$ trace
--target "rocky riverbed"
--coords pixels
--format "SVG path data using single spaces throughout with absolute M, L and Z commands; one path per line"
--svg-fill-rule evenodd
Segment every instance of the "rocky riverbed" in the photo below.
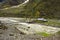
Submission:
M 18 31 L 18 29 L 15 28 L 16 25 L 12 23 L 16 23 L 17 24 L 16 22 L 20 23 L 20 21 L 19 21 L 21 18 L 2 18 L 1 16 L 0 21 L 2 20 L 2 23 L 4 23 L 4 26 L 7 26 L 7 29 L 0 29 L 0 40 L 60 40 L 60 35 L 57 35 L 55 34 L 55 35 L 51 35 L 52 36 L 45 37 L 41 35 L 37 35 L 37 34 L 28 34 L 28 35 L 23 34 L 22 32 Z M 16 21 L 17 19 L 20 19 L 18 21 Z M 9 20 L 11 20 L 9 21 Z M 15 20 L 15 21 L 14 21 Z M 13 25 L 12 24 L 13 24 Z M 18 26 L 17 27 L 18 27 Z

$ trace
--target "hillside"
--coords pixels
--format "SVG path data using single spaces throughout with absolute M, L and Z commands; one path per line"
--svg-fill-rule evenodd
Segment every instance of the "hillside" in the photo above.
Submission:
M 12 15 L 12 16 L 17 16 L 17 17 L 34 17 L 37 18 L 37 17 L 44 17 L 44 18 L 60 18 L 60 0 L 45 0 L 45 1 L 44 0 L 30 0 L 30 2 L 26 6 L 22 8 L 22 11 L 21 11 L 21 7 L 17 8 L 17 9 L 8 9 L 8 10 L 2 10 L 2 11 L 0 11 L 0 14 L 3 14 L 1 16 L 6 16 L 8 14 L 10 16 Z M 19 2 L 20 0 L 15 0 L 15 1 L 12 1 L 10 0 L 10 1 L 8 0 L 8 3 L 7 4 L 9 4 L 9 6 L 13 5 L 13 4 L 16 5 L 19 4 L 20 2 Z M 15 2 L 16 4 L 14 4 Z M 18 11 L 17 10 L 18 9 Z M 14 12 L 14 11 L 16 11 Z M 8 13 L 6 14 L 6 13 Z M 18 1 L 18 2 L 17 2 Z M 9 3 L 10 3 L 10 4 Z M 3 12 L 2 12 L 3 11 Z M 4 15 L 5 14 L 5 15 Z M 10 14 L 11 14 L 11 15 Z
M 52 17 L 56 18 L 60 18 L 60 0 L 44 0 L 46 1 L 42 0 L 31 0 L 29 4 L 24 8 L 28 9 L 25 11 L 29 14 L 30 13 L 36 16 L 36 13 L 38 17 L 43 17 L 48 18 L 46 17 L 50 18 L 54 18 Z M 28 10 L 29 10 L 29 11 L 28 12 Z
M 0 3 L 0 9 L 3 8 L 9 7 L 13 6 L 18 5 L 25 1 L 26 0 L 2 0 L 0 1 L 1 5 Z

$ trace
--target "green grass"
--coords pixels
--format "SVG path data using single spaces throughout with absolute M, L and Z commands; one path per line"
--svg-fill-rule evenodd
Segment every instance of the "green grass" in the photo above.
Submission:
M 39 21 L 38 20 L 34 22 L 38 23 L 49 26 L 58 27 L 60 27 L 60 21 L 55 19 L 56 20 L 52 19 L 47 19 L 48 21 L 47 22 Z
M 51 36 L 52 35 L 45 32 L 37 32 L 37 34 L 45 37 Z

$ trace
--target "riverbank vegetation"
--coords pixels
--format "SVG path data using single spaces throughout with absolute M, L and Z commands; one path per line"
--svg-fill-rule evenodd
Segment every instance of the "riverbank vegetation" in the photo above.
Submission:
M 47 22 L 39 21 L 37 20 L 33 22 L 38 23 L 44 25 L 56 27 L 60 27 L 60 20 L 56 19 L 47 19 Z

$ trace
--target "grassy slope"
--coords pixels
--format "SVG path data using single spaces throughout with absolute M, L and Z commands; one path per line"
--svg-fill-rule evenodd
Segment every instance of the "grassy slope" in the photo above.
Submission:
M 29 4 L 28 2 L 28 5 L 24 8 L 26 8 L 26 12 L 25 10 L 26 15 L 31 14 L 30 15 L 30 16 L 37 17 L 41 17 L 50 18 L 54 18 L 52 17 L 56 18 L 60 18 L 60 7 L 59 3 L 60 5 L 60 0 L 44 0 L 46 1 L 42 0 L 31 0 Z M 27 13 L 28 13 L 29 14 L 27 14 Z
M 21 7 L 14 9 L 4 10 L 0 11 L 0 15 L 1 13 L 0 17 L 2 15 L 3 16 L 9 15 L 9 16 L 13 15 L 11 16 L 19 16 L 20 15 L 21 16 L 22 14 L 22 17 L 39 17 L 51 18 L 55 17 L 56 18 L 60 18 L 60 7 L 59 3 L 60 5 L 60 0 L 44 0 L 46 1 L 42 0 L 30 0 L 30 1 L 26 6 L 21 9 Z M 21 10 L 22 10 L 22 11 L 21 12 Z M 4 15 L 4 14 L 5 14 L 6 15 Z M 24 15 L 25 15 L 26 16 L 24 16 Z

